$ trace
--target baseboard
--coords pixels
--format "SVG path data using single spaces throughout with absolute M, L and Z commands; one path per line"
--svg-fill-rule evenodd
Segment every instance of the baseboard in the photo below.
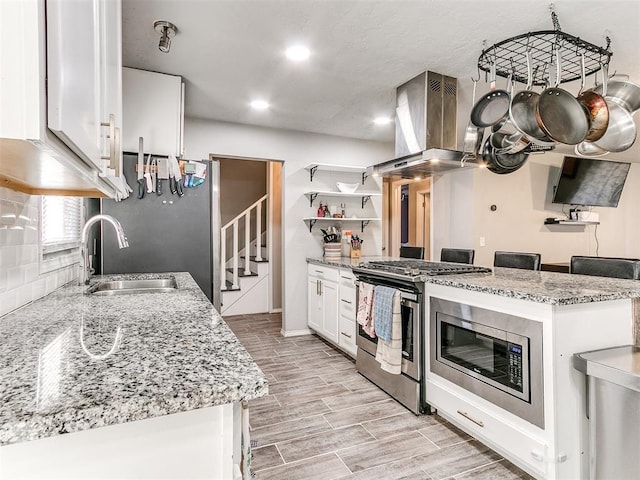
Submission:
M 282 313 L 282 308 L 274 308 L 276 309 L 272 309 L 268 312 L 271 313 Z
M 314 333 L 312 330 L 308 329 L 297 330 L 289 331 L 285 331 L 281 329 L 281 332 L 280 332 L 283 337 L 292 337 L 296 336 L 309 335 Z

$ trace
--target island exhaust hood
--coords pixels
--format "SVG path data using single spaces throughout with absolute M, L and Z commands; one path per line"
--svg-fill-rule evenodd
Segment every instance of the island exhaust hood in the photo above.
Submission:
M 395 159 L 369 167 L 368 173 L 376 176 L 392 178 L 423 178 L 431 175 L 472 168 L 479 166 L 474 157 L 466 158 L 463 152 L 456 150 L 457 124 L 456 120 L 458 87 L 456 78 L 442 75 L 434 72 L 426 71 L 396 88 Z

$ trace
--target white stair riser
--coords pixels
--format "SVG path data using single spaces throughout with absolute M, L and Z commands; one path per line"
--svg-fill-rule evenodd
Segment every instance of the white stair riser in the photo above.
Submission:
M 241 291 L 237 291 L 223 292 L 221 315 L 233 315 L 259 313 L 267 312 L 269 307 L 268 296 L 268 275 L 261 277 L 250 277 L 258 280 L 250 287 L 245 287 L 244 282 Z M 243 282 L 249 278 L 242 278 Z

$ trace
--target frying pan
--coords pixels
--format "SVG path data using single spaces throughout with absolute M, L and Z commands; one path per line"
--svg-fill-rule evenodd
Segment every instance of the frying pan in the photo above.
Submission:
M 570 145 L 574 145 L 583 141 L 589 131 L 589 121 L 587 113 L 581 103 L 569 92 L 558 87 L 561 77 L 561 61 L 559 49 L 556 49 L 556 77 L 555 86 L 545 89 L 540 95 L 536 112 L 536 117 L 538 124 L 548 137 L 558 142 Z
M 606 133 L 609 122 L 609 110 L 605 98 L 594 90 L 583 91 L 585 82 L 585 63 L 584 54 L 581 55 L 581 86 L 580 91 L 577 97 L 578 102 L 586 109 L 589 125 L 589 129 L 585 137 L 585 141 L 597 141 Z M 605 88 L 604 93 L 606 95 L 607 66 L 603 64 L 603 75 Z
M 483 148 L 482 157 L 488 170 L 494 173 L 503 174 L 510 173 L 517 170 L 524 164 L 528 157 L 528 154 L 521 152 L 514 154 L 497 153 L 493 147 L 492 148 L 490 137 L 485 142 Z
M 491 64 L 491 77 L 490 92 L 483 95 L 473 107 L 470 116 L 472 123 L 478 127 L 488 127 L 497 123 L 508 114 L 510 102 L 510 93 L 506 90 L 496 89 L 496 69 L 495 64 Z M 510 77 L 507 82 L 510 83 Z
M 608 154 L 609 152 L 600 148 L 593 143 L 587 141 L 583 141 L 575 146 L 574 150 L 577 155 L 592 157 L 597 156 L 602 156 Z
M 519 92 L 512 98 L 509 110 L 509 116 L 512 123 L 516 129 L 524 135 L 529 141 L 542 146 L 554 146 L 555 144 L 545 133 L 540 127 L 536 119 L 536 112 L 540 94 L 531 90 L 533 83 L 533 77 L 531 67 L 531 56 L 529 51 L 526 53 L 528 78 L 525 90 Z
M 484 127 L 476 127 L 470 119 L 465 133 L 463 144 L 463 152 L 466 154 L 472 154 L 474 157 L 478 154 L 482 144 L 482 140 L 484 131 Z M 472 104 L 475 105 L 476 89 L 478 80 L 472 78 L 473 84 Z

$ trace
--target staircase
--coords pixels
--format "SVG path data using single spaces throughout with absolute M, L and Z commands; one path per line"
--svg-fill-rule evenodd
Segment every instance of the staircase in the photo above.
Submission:
M 262 216 L 267 210 L 268 195 L 264 195 L 254 203 L 221 228 L 221 268 L 224 273 L 222 277 L 222 315 L 236 315 L 269 312 L 269 267 L 265 242 L 267 225 L 263 225 Z M 231 251 L 227 253 L 227 243 L 231 244 Z M 243 226 L 243 233 L 238 232 Z M 241 242 L 239 236 L 243 237 Z

